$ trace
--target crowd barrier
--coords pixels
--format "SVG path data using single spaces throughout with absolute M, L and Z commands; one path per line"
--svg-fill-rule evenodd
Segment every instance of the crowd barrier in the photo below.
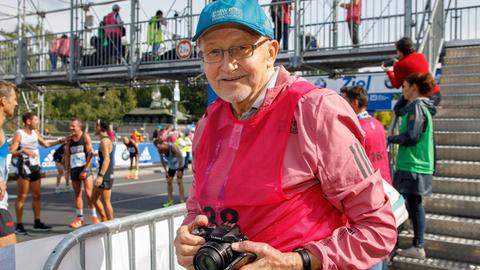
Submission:
M 137 269 L 166 270 L 178 270 L 183 269 L 177 264 L 173 245 L 176 229 L 180 226 L 186 212 L 185 203 L 174 206 L 146 212 L 80 228 L 66 235 L 61 235 L 30 241 L 23 242 L 10 247 L 0 248 L 0 270 L 83 270 L 87 269 L 104 270 L 133 270 Z

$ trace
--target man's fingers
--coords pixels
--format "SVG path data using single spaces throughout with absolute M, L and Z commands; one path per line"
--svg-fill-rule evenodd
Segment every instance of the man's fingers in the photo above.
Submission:
M 235 251 L 240 252 L 249 252 L 253 253 L 257 255 L 257 257 L 262 257 L 266 254 L 267 254 L 270 248 L 271 247 L 267 244 L 263 243 L 258 243 L 250 241 L 244 241 L 240 242 L 232 243 L 232 247 Z
M 203 215 L 199 215 L 197 216 L 196 216 L 194 221 L 188 225 L 189 227 L 190 232 L 194 229 L 201 227 L 204 227 L 208 225 L 208 220 L 207 216 Z
M 177 237 L 176 241 L 177 241 L 179 245 L 190 245 L 192 246 L 201 245 L 206 241 L 202 237 L 191 234 L 191 232 L 190 228 L 186 225 L 180 227 L 177 231 Z

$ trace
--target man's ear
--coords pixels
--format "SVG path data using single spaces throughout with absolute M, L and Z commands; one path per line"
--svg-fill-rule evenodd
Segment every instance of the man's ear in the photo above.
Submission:
M 267 57 L 268 63 L 268 67 L 273 67 L 274 64 L 279 51 L 279 44 L 277 40 L 272 39 L 270 42 L 270 46 L 268 48 L 268 59 Z

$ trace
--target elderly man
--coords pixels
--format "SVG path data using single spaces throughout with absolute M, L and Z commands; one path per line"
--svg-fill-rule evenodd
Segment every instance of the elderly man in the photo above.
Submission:
M 234 251 L 255 253 L 256 259 L 240 269 L 366 269 L 377 263 L 391 251 L 396 241 L 395 220 L 387 197 L 378 195 L 384 193 L 380 172 L 374 172 L 362 146 L 364 135 L 355 114 L 343 98 L 328 89 L 318 89 L 304 79 L 292 76 L 282 66 L 274 67 L 279 45 L 274 38 L 272 23 L 255 0 L 219 0 L 205 7 L 201 13 L 195 36 L 208 82 L 220 98 L 212 104 L 198 124 L 193 144 L 194 179 L 187 202 L 188 213 L 174 240 L 179 264 L 189 269 L 194 269 L 194 256 L 206 240 L 192 231 L 199 227 L 236 223 L 250 240 L 231 244 Z

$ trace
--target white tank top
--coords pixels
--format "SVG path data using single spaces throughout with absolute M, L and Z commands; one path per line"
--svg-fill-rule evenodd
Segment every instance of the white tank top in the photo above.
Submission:
M 18 130 L 17 132 L 21 135 L 21 139 L 20 144 L 21 149 L 27 149 L 36 152 L 36 156 L 35 157 L 31 157 L 29 158 L 27 154 L 22 154 L 23 159 L 25 160 L 29 159 L 30 163 L 30 166 L 35 166 L 40 164 L 39 152 L 38 147 L 39 149 L 38 137 L 37 132 L 33 129 L 32 134 L 28 134 L 23 130 Z

